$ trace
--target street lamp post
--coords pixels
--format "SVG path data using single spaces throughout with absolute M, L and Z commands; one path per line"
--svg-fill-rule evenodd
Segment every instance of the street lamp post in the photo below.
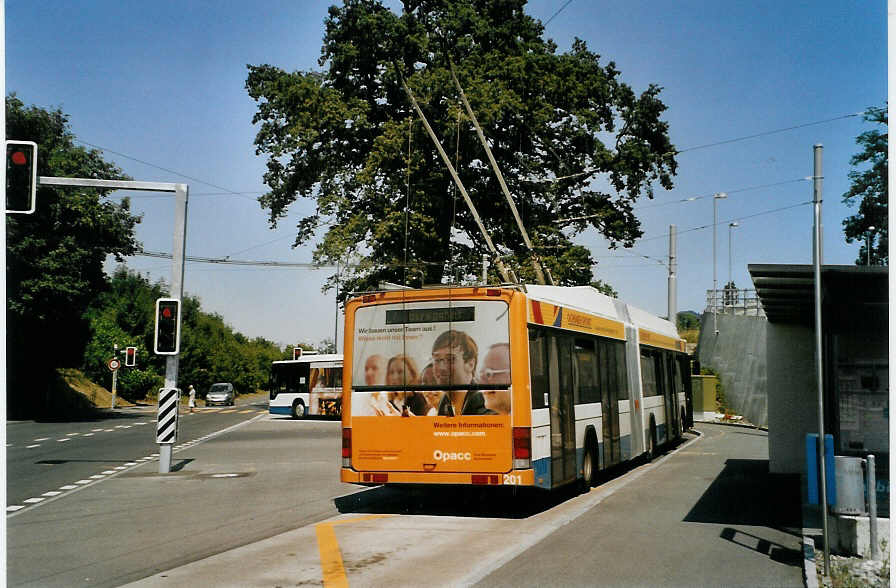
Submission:
M 717 243 L 716 228 L 718 222 L 717 217 L 717 206 L 718 200 L 727 198 L 727 193 L 718 193 L 713 196 L 714 223 L 713 224 L 713 292 L 712 296 L 713 312 L 713 328 L 716 335 L 719 333 L 717 326 L 717 305 L 716 301 L 717 291 L 717 278 L 716 247 Z
M 866 232 L 866 245 L 867 261 L 867 265 L 870 266 L 871 264 L 871 256 L 870 239 L 871 233 L 875 230 L 875 226 L 869 226 Z
M 732 272 L 732 229 L 739 226 L 739 222 L 732 222 L 728 224 L 729 228 L 729 283 L 733 283 Z

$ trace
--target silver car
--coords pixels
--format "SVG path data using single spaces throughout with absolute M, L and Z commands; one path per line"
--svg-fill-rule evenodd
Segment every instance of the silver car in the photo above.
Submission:
M 215 383 L 210 388 L 206 396 L 206 406 L 220 405 L 233 406 L 235 403 L 235 392 L 232 383 Z

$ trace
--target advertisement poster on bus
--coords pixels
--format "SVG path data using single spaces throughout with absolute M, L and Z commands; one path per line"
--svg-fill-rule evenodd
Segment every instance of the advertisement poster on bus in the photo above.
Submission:
M 468 301 L 431 301 L 380 305 L 358 308 L 354 318 L 351 414 L 356 435 L 371 436 L 357 446 L 368 448 L 371 468 L 378 462 L 387 461 L 389 468 L 407 469 L 472 470 L 493 468 L 496 457 L 495 446 L 504 446 L 510 431 L 511 396 L 508 305 L 502 300 L 472 300 Z M 370 421 L 370 427 L 363 427 L 364 421 Z M 408 444 L 409 438 L 421 441 Z

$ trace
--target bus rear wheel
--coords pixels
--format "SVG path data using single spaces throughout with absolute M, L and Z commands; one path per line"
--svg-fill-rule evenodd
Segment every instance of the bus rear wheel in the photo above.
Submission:
M 300 400 L 298 400 L 292 405 L 292 409 L 291 414 L 293 419 L 302 419 L 305 415 L 305 407 L 304 403 Z
M 596 473 L 597 469 L 596 464 L 596 454 L 592 445 L 589 444 L 586 448 L 583 463 L 583 472 L 582 489 L 587 492 L 590 488 L 596 485 Z

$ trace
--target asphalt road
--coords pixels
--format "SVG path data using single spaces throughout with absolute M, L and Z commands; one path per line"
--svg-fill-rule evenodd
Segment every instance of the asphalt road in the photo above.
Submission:
M 703 439 L 668 456 L 666 460 L 596 506 L 483 578 L 481 586 L 541 586 L 559 583 L 570 586 L 716 586 L 773 587 L 802 586 L 801 510 L 798 477 L 769 475 L 767 432 L 747 428 L 699 424 Z
M 93 441 L 100 447 L 102 465 L 83 459 L 69 467 L 93 463 L 93 471 L 115 471 L 112 457 L 132 460 L 137 465 L 91 480 L 68 491 L 7 515 L 7 586 L 117 586 L 335 515 L 333 498 L 352 489 L 338 481 L 339 422 L 268 417 L 266 406 L 207 409 L 182 417 L 178 443 L 174 448 L 171 474 L 159 475 L 157 461 L 134 459 L 152 456 L 158 446 L 134 444 L 137 454 L 111 436 L 137 434 L 136 429 L 146 429 L 149 425 L 109 431 L 105 443 Z M 70 471 L 64 479 L 76 478 L 85 472 Z M 119 417 L 103 423 L 133 422 Z M 154 432 L 140 432 L 154 441 Z M 81 424 L 89 431 L 99 425 Z M 79 441 L 87 445 L 96 435 Z M 55 443 L 66 446 L 76 441 Z
M 65 422 L 14 421 L 7 423 L 7 513 L 16 512 L 70 491 L 153 458 L 159 450 L 156 441 L 156 407 L 144 406 L 102 411 L 92 418 Z M 182 406 L 178 426 L 178 444 L 186 443 L 245 420 L 248 416 L 267 411 L 267 403 L 257 402 L 253 404 L 243 401 L 234 407 L 216 408 L 199 408 L 192 414 Z
M 552 493 L 473 488 L 456 489 L 360 488 L 338 482 L 339 422 L 291 419 L 246 413 L 242 422 L 195 443 L 186 441 L 174 454 L 175 473 L 158 475 L 156 462 L 148 461 L 7 516 L 7 581 L 10 586 L 117 586 L 133 582 L 137 586 L 280 586 L 346 582 L 350 585 L 617 586 L 801 586 L 799 491 L 792 481 L 767 474 L 767 435 L 757 430 L 700 424 L 702 435 L 648 464 L 636 464 L 583 495 L 570 490 Z

